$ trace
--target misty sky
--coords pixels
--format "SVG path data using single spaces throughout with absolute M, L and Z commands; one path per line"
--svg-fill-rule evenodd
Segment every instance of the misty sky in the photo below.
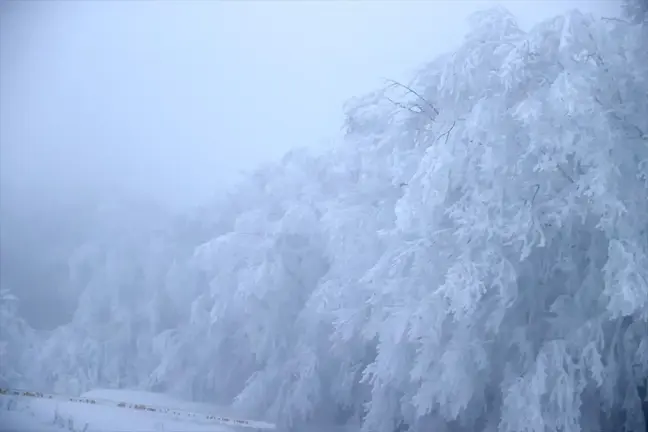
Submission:
M 406 80 L 413 68 L 460 43 L 467 13 L 494 3 L 490 1 L 334 1 L 240 2 L 208 1 L 59 1 L 0 2 L 0 109 L 1 177 L 3 187 L 23 192 L 37 188 L 72 194 L 83 188 L 118 187 L 180 206 L 206 200 L 219 184 L 229 181 L 239 171 L 280 155 L 291 147 L 323 145 L 339 131 L 344 100 L 379 86 L 381 77 Z M 502 3 L 519 16 L 524 27 L 572 7 L 608 15 L 614 14 L 618 5 L 613 1 L 516 0 Z

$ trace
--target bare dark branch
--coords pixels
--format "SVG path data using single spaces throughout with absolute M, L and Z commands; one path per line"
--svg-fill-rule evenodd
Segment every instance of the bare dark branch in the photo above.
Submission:
M 575 182 L 573 179 L 565 170 L 560 164 L 555 165 L 565 178 L 573 184 L 575 184 Z
M 390 87 L 399 87 L 404 89 L 413 94 L 417 97 L 422 101 L 434 111 L 435 115 L 439 115 L 439 111 L 426 99 L 417 92 L 408 86 L 391 79 L 386 79 L 387 82 L 390 83 Z
M 399 102 L 396 101 L 386 96 L 384 97 L 397 107 L 400 108 L 405 109 L 413 113 L 418 114 L 422 114 L 424 111 L 420 105 L 413 104 L 415 105 L 411 106 L 408 106 Z M 418 108 L 418 110 L 417 110 L 413 108 Z
M 533 205 L 533 204 L 540 189 L 540 185 L 539 184 L 535 184 L 534 187 L 535 190 L 533 195 L 529 203 L 531 204 L 529 205 Z
M 435 141 L 435 142 L 445 136 L 445 140 L 444 144 L 447 144 L 449 137 L 450 132 L 453 130 L 456 124 L 456 121 L 455 121 L 448 130 L 439 136 Z
M 612 17 L 602 17 L 601 19 L 605 21 L 611 21 L 622 22 L 628 24 L 630 24 L 630 22 L 626 20 L 620 18 Z

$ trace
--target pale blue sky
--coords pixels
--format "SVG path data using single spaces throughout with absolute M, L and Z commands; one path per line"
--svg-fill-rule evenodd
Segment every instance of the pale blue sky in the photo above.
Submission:
M 406 80 L 413 68 L 460 43 L 467 13 L 492 5 L 495 1 L 284 1 L 58 1 L 0 2 L 0 115 L 1 173 L 3 186 L 12 188 L 45 187 L 72 194 L 81 187 L 115 186 L 181 206 L 206 200 L 218 185 L 230 180 L 238 171 L 277 157 L 294 146 L 322 145 L 339 130 L 344 100 L 378 86 L 381 76 Z M 572 7 L 610 15 L 616 11 L 616 1 L 517 0 L 500 2 L 517 14 L 524 27 Z

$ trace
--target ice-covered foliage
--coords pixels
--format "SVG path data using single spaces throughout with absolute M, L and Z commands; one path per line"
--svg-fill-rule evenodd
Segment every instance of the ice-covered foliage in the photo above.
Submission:
M 648 0 L 623 0 L 622 5 L 622 11 L 626 17 L 627 17 L 635 23 L 646 23 L 648 19 Z
M 34 331 L 30 328 L 18 314 L 18 299 L 8 288 L 0 288 L 0 386 L 4 387 L 10 384 L 17 385 L 26 385 L 33 384 L 29 371 L 30 358 L 37 355 L 36 349 L 38 338 Z
M 423 67 L 409 85 L 394 83 L 348 104 L 344 139 L 334 148 L 318 156 L 296 149 L 279 164 L 263 167 L 189 223 L 169 226 L 165 231 L 125 237 L 124 243 L 80 251 L 73 265 L 86 287 L 75 321 L 54 333 L 44 345 L 39 364 L 50 386 L 73 377 L 79 385 L 145 386 L 204 400 L 235 403 L 241 410 L 296 428 L 310 422 L 358 422 L 365 432 L 420 431 L 559 431 L 644 430 L 642 407 L 648 371 L 648 47 L 641 21 L 597 19 L 575 11 L 544 22 L 524 33 L 505 9 L 497 8 L 475 13 L 463 45 Z

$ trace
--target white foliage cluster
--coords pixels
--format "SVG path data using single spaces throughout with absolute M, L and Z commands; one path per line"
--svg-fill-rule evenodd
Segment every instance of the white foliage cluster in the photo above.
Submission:
M 325 155 L 313 156 L 303 151 L 292 151 L 279 165 L 262 168 L 212 207 L 192 235 L 200 245 L 193 250 L 177 238 L 189 228 L 174 226 L 164 239 L 153 233 L 80 255 L 92 261 L 83 298 L 74 322 L 54 333 L 44 345 L 40 365 L 50 385 L 73 376 L 80 385 L 137 385 L 175 392 L 186 397 L 236 404 L 241 410 L 295 427 L 310 422 L 360 422 L 365 432 L 390 432 L 407 426 L 411 431 L 559 431 L 643 430 L 642 398 L 648 375 L 648 86 L 648 45 L 644 44 L 645 27 L 620 21 L 594 19 L 575 11 L 542 23 L 526 34 L 507 11 L 499 8 L 474 14 L 464 46 L 424 67 L 409 88 L 392 85 L 348 104 L 345 141 Z
M 18 299 L 8 288 L 1 288 L 0 293 L 0 386 L 4 387 L 10 384 L 20 384 L 24 385 L 30 383 L 29 370 L 25 365 L 30 363 L 29 359 L 36 354 L 34 350 L 38 339 L 34 331 L 20 318 L 18 310 Z

